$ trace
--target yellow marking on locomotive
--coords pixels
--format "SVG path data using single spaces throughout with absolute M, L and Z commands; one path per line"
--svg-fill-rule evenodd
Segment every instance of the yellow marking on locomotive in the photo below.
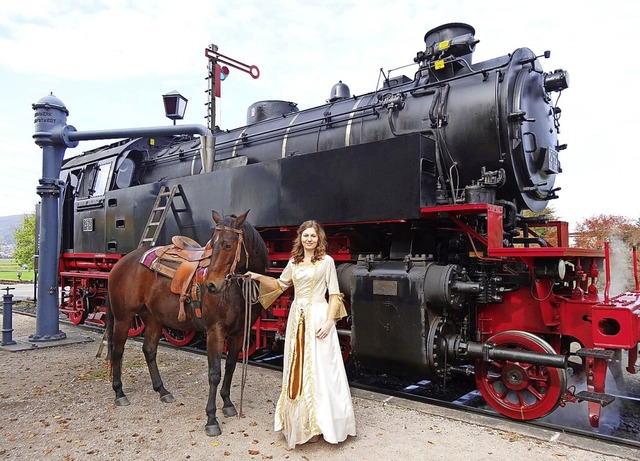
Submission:
M 434 62 L 434 68 L 437 70 L 443 69 L 445 65 L 445 63 L 443 59 L 441 59 Z
M 450 44 L 450 41 L 448 40 L 447 40 L 440 42 L 438 45 L 438 49 L 440 50 L 444 50 L 448 48 Z

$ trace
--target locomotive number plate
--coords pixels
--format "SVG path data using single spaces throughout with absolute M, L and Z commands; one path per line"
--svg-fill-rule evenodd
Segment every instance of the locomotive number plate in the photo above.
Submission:
M 85 232 L 92 232 L 94 229 L 94 218 L 83 218 L 82 223 L 84 233 Z
M 549 147 L 547 152 L 547 156 L 544 168 L 545 173 L 550 174 L 559 174 L 560 170 L 560 163 L 557 151 L 551 147 Z
M 398 286 L 396 281 L 373 280 L 373 294 L 376 295 L 393 296 L 397 296 L 398 292 Z

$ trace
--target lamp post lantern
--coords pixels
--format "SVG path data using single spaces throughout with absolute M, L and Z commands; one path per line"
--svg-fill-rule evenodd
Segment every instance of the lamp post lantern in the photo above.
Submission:
M 172 120 L 174 125 L 176 124 L 176 120 L 183 120 L 188 100 L 178 92 L 174 90 L 170 92 L 163 95 L 163 99 L 166 117 Z

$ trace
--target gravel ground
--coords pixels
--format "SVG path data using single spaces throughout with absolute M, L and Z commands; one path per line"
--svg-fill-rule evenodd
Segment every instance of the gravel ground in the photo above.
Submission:
M 535 436 L 499 423 L 500 428 L 480 423 L 463 421 L 464 413 L 456 412 L 457 417 L 443 416 L 434 407 L 408 404 L 378 397 L 354 389 L 353 396 L 358 435 L 337 446 L 322 441 L 288 449 L 280 433 L 273 433 L 273 413 L 281 379 L 281 372 L 249 367 L 242 405 L 243 417 L 225 418 L 219 413 L 223 434 L 215 438 L 207 437 L 204 431 L 207 390 L 206 357 L 161 347 L 158 357 L 160 369 L 166 386 L 176 397 L 176 403 L 162 404 L 152 389 L 139 342 L 128 340 L 123 369 L 124 388 L 132 404 L 127 407 L 116 407 L 104 359 L 95 357 L 101 338 L 99 334 L 64 325 L 62 329 L 70 338 L 83 337 L 93 341 L 19 352 L 0 351 L 0 459 L 70 460 L 318 460 L 322 459 L 370 461 L 419 459 L 440 460 L 539 460 L 560 459 L 568 461 L 640 459 L 635 451 L 611 456 L 605 446 L 594 451 L 572 446 L 556 434 L 540 431 Z M 35 332 L 35 319 L 22 315 L 14 315 L 14 339 L 20 340 Z M 241 370 L 237 370 L 232 396 L 239 409 Z

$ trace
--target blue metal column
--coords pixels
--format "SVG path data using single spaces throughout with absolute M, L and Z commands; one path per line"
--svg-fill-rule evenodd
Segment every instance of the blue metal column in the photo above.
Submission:
M 37 188 L 37 194 L 41 196 L 40 244 L 38 266 L 39 282 L 37 288 L 36 333 L 30 336 L 30 341 L 52 341 L 66 338 L 66 334 L 59 329 L 58 295 L 58 266 L 59 224 L 58 220 L 60 191 L 61 184 L 59 178 L 63 158 L 67 147 L 76 147 L 78 142 L 70 142 L 67 136 L 69 131 L 76 131 L 73 127 L 66 124 L 68 111 L 61 100 L 49 94 L 32 105 L 35 112 L 34 120 L 35 130 L 34 138 L 37 145 L 41 147 L 43 152 L 43 175 Z

